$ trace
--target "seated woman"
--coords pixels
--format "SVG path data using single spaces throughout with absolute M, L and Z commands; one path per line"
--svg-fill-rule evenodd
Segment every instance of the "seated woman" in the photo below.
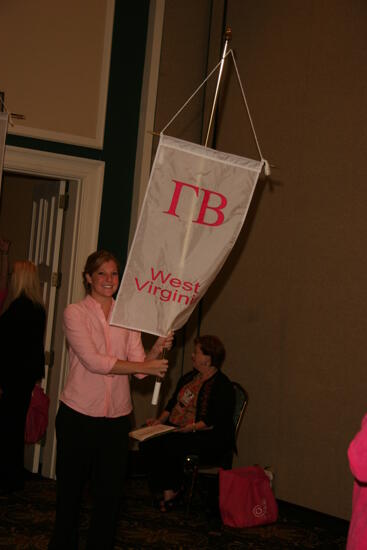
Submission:
M 139 445 L 145 461 L 151 488 L 154 492 L 163 491 L 163 499 L 160 503 L 160 510 L 164 512 L 172 509 L 179 499 L 183 478 L 183 466 L 185 455 L 197 454 L 201 463 L 219 460 L 235 447 L 233 418 L 234 408 L 234 391 L 231 381 L 220 370 L 225 357 L 225 349 L 221 341 L 215 336 L 208 335 L 196 337 L 194 351 L 192 355 L 193 369 L 181 377 L 173 395 L 157 420 L 147 420 L 148 426 L 161 423 L 177 426 L 178 430 L 144 442 Z

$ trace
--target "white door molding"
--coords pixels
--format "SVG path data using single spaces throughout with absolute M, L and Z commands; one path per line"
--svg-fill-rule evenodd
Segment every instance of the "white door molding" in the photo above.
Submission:
M 81 276 L 87 256 L 97 248 L 103 185 L 104 169 L 104 162 L 22 148 L 7 146 L 5 150 L 4 165 L 4 171 L 48 178 L 73 181 L 77 189 L 74 200 L 73 209 L 75 213 L 72 225 L 69 229 L 69 236 L 68 241 L 70 264 L 67 277 L 63 278 L 66 282 L 67 287 L 63 293 L 63 307 L 70 303 L 80 301 L 85 295 Z M 57 379 L 53 387 L 50 406 L 50 418 L 43 458 L 42 474 L 48 477 L 55 477 L 56 447 L 56 439 L 54 427 L 54 419 L 60 394 L 63 388 L 67 372 L 67 357 L 66 346 L 60 326 L 56 330 L 56 338 L 62 338 L 62 342 L 58 365 Z
M 104 170 L 104 162 L 82 158 L 56 154 L 29 149 L 7 146 L 5 150 L 4 167 L 6 171 L 35 175 L 43 177 L 54 177 L 59 179 L 74 180 L 80 182 L 79 201 L 74 229 L 73 256 L 73 262 L 71 268 L 73 275 L 69 295 L 71 301 L 76 301 L 82 298 L 84 294 L 81 277 L 86 257 L 97 248 Z

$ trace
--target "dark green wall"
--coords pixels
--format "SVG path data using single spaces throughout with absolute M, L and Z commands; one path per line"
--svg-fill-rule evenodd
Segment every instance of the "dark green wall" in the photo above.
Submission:
M 6 144 L 9 145 L 104 161 L 106 163 L 101 213 L 98 247 L 110 250 L 124 263 L 127 251 L 134 173 L 136 145 L 138 129 L 141 88 L 144 67 L 145 49 L 149 10 L 149 0 L 142 0 L 132 3 L 125 3 L 120 0 L 116 0 L 108 97 L 104 144 L 103 149 L 99 150 L 66 144 L 11 135 L 7 136 Z

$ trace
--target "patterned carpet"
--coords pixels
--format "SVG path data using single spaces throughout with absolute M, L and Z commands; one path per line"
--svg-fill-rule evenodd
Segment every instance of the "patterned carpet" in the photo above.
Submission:
M 217 515 L 203 506 L 203 494 L 195 497 L 189 516 L 183 505 L 170 513 L 163 514 L 153 506 L 146 482 L 145 477 L 135 477 L 127 480 L 118 527 L 115 550 L 124 550 L 162 549 L 171 550 L 217 549 L 236 550 L 244 548 L 260 550 L 297 549 L 345 549 L 348 522 L 285 503 L 279 503 L 279 518 L 276 524 L 247 529 L 234 529 L 223 527 Z M 0 496 L 0 550 L 46 550 L 53 522 L 55 499 L 55 482 L 35 476 L 26 481 L 26 489 L 8 496 Z M 89 504 L 87 498 L 81 516 L 80 539 L 80 549 L 83 550 L 88 521 Z

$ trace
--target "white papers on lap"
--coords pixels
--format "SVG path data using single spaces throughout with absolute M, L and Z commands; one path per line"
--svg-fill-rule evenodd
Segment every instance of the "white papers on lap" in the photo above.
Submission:
M 224 263 L 236 240 L 243 224 L 263 162 L 253 160 L 217 151 L 192 143 L 165 136 L 161 136 L 137 228 L 127 262 L 111 320 L 111 324 L 163 336 L 183 326 Z
M 167 432 L 176 430 L 177 428 L 170 426 L 162 424 L 158 424 L 153 426 L 149 426 L 138 429 L 129 432 L 129 436 L 139 441 L 143 441 L 150 438 L 165 434 Z

